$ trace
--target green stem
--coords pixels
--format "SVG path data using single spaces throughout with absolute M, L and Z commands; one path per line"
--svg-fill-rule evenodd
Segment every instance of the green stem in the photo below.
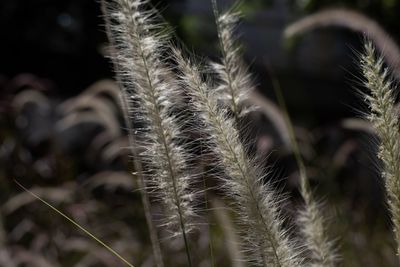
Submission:
M 126 266 L 131 267 L 135 267 L 134 265 L 130 263 L 117 252 L 109 246 L 102 241 L 97 237 L 82 226 L 71 218 L 49 203 L 33 192 L 29 190 L 20 183 L 18 181 L 14 180 L 15 183 L 25 191 L 35 198 L 40 201 L 47 206 L 67 220 L 86 234 L 106 249 L 123 262 Z

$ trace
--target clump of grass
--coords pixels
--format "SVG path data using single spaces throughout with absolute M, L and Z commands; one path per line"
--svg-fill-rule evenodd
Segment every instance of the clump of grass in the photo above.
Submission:
M 194 229 L 196 213 L 194 202 L 198 193 L 194 186 L 196 178 L 189 163 L 192 159 L 187 147 L 182 143 L 181 116 L 173 107 L 182 104 L 181 96 L 185 95 L 190 99 L 185 107 L 193 112 L 198 121 L 198 125 L 192 125 L 190 130 L 203 132 L 206 137 L 202 142 L 216 159 L 215 166 L 220 172 L 217 176 L 225 193 L 229 198 L 238 216 L 242 238 L 241 247 L 247 263 L 252 266 L 294 267 L 298 266 L 331 267 L 336 265 L 336 253 L 333 245 L 326 236 L 325 222 L 321 214 L 320 206 L 315 200 L 307 179 L 306 170 L 282 96 L 278 96 L 285 112 L 286 127 L 288 128 L 292 146 L 300 171 L 300 193 L 304 200 L 304 208 L 297 217 L 301 234 L 305 240 L 301 243 L 295 236 L 290 234 L 286 227 L 287 218 L 282 214 L 282 197 L 276 193 L 271 183 L 267 182 L 268 174 L 249 154 L 248 145 L 240 137 L 240 120 L 247 110 L 243 106 L 252 87 L 250 76 L 241 62 L 239 48 L 233 36 L 233 29 L 239 15 L 231 11 L 219 15 L 215 0 L 213 1 L 222 53 L 222 63 L 214 63 L 213 67 L 218 77 L 217 85 L 209 81 L 205 74 L 197 64 L 189 59 L 170 41 L 161 24 L 157 23 L 157 12 L 148 6 L 147 0 L 112 0 L 103 4 L 109 38 L 114 51 L 111 55 L 122 91 L 122 102 L 133 152 L 139 145 L 143 152 L 134 156 L 141 162 L 135 166 L 146 192 L 154 193 L 164 205 L 165 217 L 163 225 L 169 229 L 173 237 L 181 237 L 185 245 L 188 266 L 193 266 L 189 235 Z M 366 86 L 372 94 L 365 97 L 372 111 L 368 117 L 382 140 L 378 157 L 384 162 L 384 176 L 399 254 L 400 250 L 400 138 L 397 115 L 394 110 L 394 98 L 388 70 L 383 68 L 383 60 L 376 57 L 373 45 L 368 41 L 361 62 Z M 20 186 L 69 221 L 115 255 L 127 266 L 134 267 L 114 250 L 70 218 L 34 193 Z M 157 267 L 163 265 L 160 249 L 156 235 L 152 232 L 152 240 Z M 149 223 L 151 223 L 150 207 L 146 194 L 143 199 Z M 174 64 L 167 56 L 172 53 Z M 221 100 L 226 105 L 220 105 Z

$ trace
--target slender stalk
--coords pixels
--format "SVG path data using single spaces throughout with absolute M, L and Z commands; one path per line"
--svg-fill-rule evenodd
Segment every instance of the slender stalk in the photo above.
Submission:
M 15 183 L 25 191 L 35 198 L 36 199 L 40 201 L 47 206 L 64 218 L 76 227 L 78 228 L 91 238 L 102 246 L 124 263 L 126 266 L 131 267 L 135 267 L 134 265 L 128 262 L 128 261 L 112 248 L 102 241 L 88 230 L 68 216 L 39 196 L 25 187 L 20 183 L 18 181 L 14 180 Z
M 300 192 L 304 202 L 304 208 L 299 214 L 298 219 L 300 230 L 305 239 L 305 244 L 307 249 L 310 253 L 312 266 L 317 267 L 331 267 L 335 266 L 336 258 L 336 254 L 334 244 L 326 235 L 326 228 L 324 218 L 319 209 L 320 205 L 315 200 L 309 183 L 306 169 L 295 134 L 288 110 L 279 82 L 273 74 L 271 69 L 269 71 L 272 81 L 273 88 L 279 104 L 283 112 L 290 139 L 291 146 L 299 169 L 300 179 Z
M 211 215 L 207 216 L 208 223 L 207 224 L 208 228 L 209 244 L 210 255 L 211 267 L 215 267 L 215 260 L 213 248 L 211 227 L 210 222 L 210 216 Z M 209 210 L 209 202 L 207 192 L 207 184 L 204 173 L 202 176 L 204 191 L 205 210 Z
M 3 217 L 0 211 L 0 249 L 4 248 L 6 245 L 6 233 L 4 227 Z

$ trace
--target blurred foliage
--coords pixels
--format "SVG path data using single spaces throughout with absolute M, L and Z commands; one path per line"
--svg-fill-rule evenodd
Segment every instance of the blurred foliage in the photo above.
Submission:
M 398 12 L 400 9 L 400 0 L 290 0 L 291 5 L 300 10 L 306 13 L 311 13 L 323 9 L 331 7 L 345 7 L 354 9 L 359 11 L 367 15 L 372 18 L 376 19 L 388 29 L 393 31 L 393 34 L 399 35 L 397 30 L 400 25 L 400 22 L 398 18 Z

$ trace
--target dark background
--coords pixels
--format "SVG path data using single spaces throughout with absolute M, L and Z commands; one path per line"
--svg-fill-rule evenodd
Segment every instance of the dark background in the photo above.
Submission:
M 244 20 L 239 29 L 244 47 L 246 61 L 252 66 L 255 76 L 261 90 L 268 94 L 269 83 L 265 69 L 267 63 L 281 79 L 287 100 L 299 116 L 304 113 L 303 120 L 310 120 L 310 114 L 318 115 L 317 122 L 352 114 L 342 103 L 352 105 L 354 100 L 351 88 L 353 84 L 353 74 L 358 73 L 354 64 L 355 55 L 352 50 L 359 51 L 363 35 L 340 29 L 328 29 L 318 30 L 308 34 L 292 45 L 286 45 L 281 35 L 284 26 L 304 15 L 328 7 L 348 7 L 360 11 L 379 22 L 393 38 L 398 40 L 399 21 L 396 17 L 400 9 L 399 2 L 395 0 L 377 1 L 258 1 L 242 1 L 242 8 L 245 12 Z M 63 97 L 75 95 L 98 79 L 112 76 L 108 62 L 102 55 L 106 43 L 98 1 L 90 0 L 61 1 L 29 0 L 3 0 L 0 4 L 0 28 L 2 36 L 0 44 L 0 56 L 1 60 L 0 73 L 4 80 L 9 80 L 21 73 L 29 73 L 47 81 L 52 87 L 48 93 L 57 97 Z M 183 41 L 199 55 L 215 58 L 217 45 L 211 7 L 209 1 L 171 0 L 167 1 L 153 1 Z M 228 7 L 232 1 L 220 1 L 220 7 Z

